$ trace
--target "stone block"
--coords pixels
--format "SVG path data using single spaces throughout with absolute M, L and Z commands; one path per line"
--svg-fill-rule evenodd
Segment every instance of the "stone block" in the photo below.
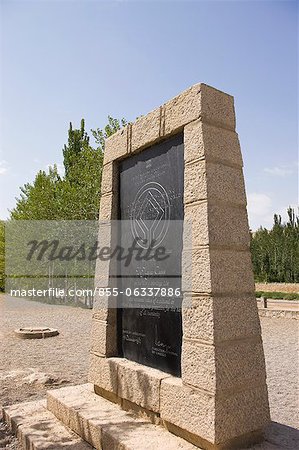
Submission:
M 100 220 L 99 223 L 98 235 L 97 237 L 98 243 L 98 247 L 99 249 L 103 247 L 110 247 L 112 239 L 113 233 L 116 229 L 116 227 L 114 223 L 114 221 L 106 220 Z
M 103 261 L 99 259 L 98 259 L 96 263 L 95 280 L 95 287 L 104 287 L 109 286 L 109 285 L 110 277 L 109 279 L 110 271 L 110 266 L 113 267 L 113 266 L 110 261 Z
M 258 312 L 256 300 L 254 292 L 250 295 L 243 295 L 237 292 L 236 296 L 227 296 L 213 297 L 214 327 L 214 339 L 216 343 L 220 341 L 245 338 L 246 337 L 261 335 L 260 323 L 258 317 Z
M 128 130 L 131 125 L 127 125 L 127 126 L 123 128 L 114 134 L 105 141 L 104 161 L 104 165 L 108 164 L 109 162 L 123 158 L 127 154 L 128 140 Z
M 124 359 L 118 361 L 118 393 L 119 397 L 124 398 L 142 407 L 158 413 L 160 409 L 160 388 L 161 380 L 170 376 L 167 373 Z
M 106 321 L 98 320 L 93 318 L 92 322 L 91 343 L 91 351 L 106 357 L 113 356 L 117 355 L 117 339 L 116 326 L 113 326 Z
M 27 450 L 56 449 L 66 448 L 80 450 L 91 450 L 90 445 L 81 439 L 78 435 L 74 433 L 56 418 L 54 414 L 47 409 L 45 400 L 38 400 L 40 401 L 23 402 L 3 408 L 3 418 L 8 424 L 18 439 L 17 448 Z M 7 441 L 4 437 L 1 441 L 1 449 L 8 448 L 6 444 Z M 64 411 L 67 415 L 69 411 Z
M 259 336 L 252 338 L 226 342 L 222 344 L 209 345 L 192 340 L 184 339 L 182 353 L 182 379 L 184 383 L 215 393 L 234 392 L 238 390 L 255 384 L 265 382 L 265 365 L 262 344 Z
M 201 85 L 197 84 L 186 90 L 179 95 L 169 101 L 165 105 L 165 136 L 171 134 L 178 131 L 183 128 L 184 125 L 199 118 L 200 112 L 200 86 Z
M 182 288 L 184 292 L 223 294 L 231 294 L 254 293 L 254 281 L 252 268 L 251 255 L 250 250 L 233 250 L 206 248 L 202 247 L 183 251 L 182 258 Z
M 98 259 L 96 263 L 95 278 L 95 288 L 99 289 L 100 288 L 109 288 L 111 289 L 116 286 L 118 280 L 114 277 L 117 273 L 117 262 L 113 259 L 109 261 L 103 261 Z M 98 297 L 99 305 L 100 303 L 100 298 Z M 113 300 L 111 300 L 110 304 L 113 304 Z M 104 304 L 105 306 L 105 299 Z
M 184 187 L 184 203 L 186 204 L 206 199 L 238 205 L 246 206 L 246 198 L 243 173 L 241 168 L 232 167 L 217 163 L 207 162 L 203 160 L 193 162 L 185 165 L 184 178 L 185 176 Z
M 203 248 L 199 249 L 195 249 L 183 251 L 182 258 L 182 290 L 185 292 L 206 293 L 210 293 L 212 288 L 211 281 L 210 258 L 209 248 Z
M 191 122 L 184 127 L 184 158 L 186 163 L 199 159 L 204 159 L 211 161 L 221 161 L 223 164 L 234 165 L 242 168 L 243 163 L 242 158 L 239 140 L 236 132 L 205 123 L 204 124 L 200 118 L 197 121 Z
M 140 150 L 145 147 L 152 145 L 155 141 L 159 139 L 160 133 L 160 108 L 159 108 L 136 120 L 132 126 L 131 152 L 135 152 Z
M 246 205 L 246 198 L 244 180 L 242 169 L 223 165 L 218 163 L 206 162 L 207 191 L 209 200 L 217 200 L 222 202 L 226 202 L 238 205 Z
M 94 296 L 93 311 L 93 318 L 99 320 L 106 321 L 110 325 L 116 326 L 117 316 L 117 297 L 111 296 L 105 295 L 107 294 L 101 295 L 98 288 Z
M 109 163 L 103 166 L 102 174 L 101 189 L 101 195 L 113 192 L 117 192 L 118 188 L 118 177 L 116 164 L 112 162 Z
M 234 293 L 240 295 L 243 293 L 254 293 L 254 281 L 252 268 L 251 255 L 250 251 L 222 250 L 210 249 L 210 269 L 212 281 L 212 291 L 214 294 L 218 293 L 222 295 L 230 293 Z M 204 269 L 204 265 L 202 265 L 199 269 Z M 207 258 L 203 261 L 207 264 Z M 196 264 L 196 257 L 193 264 Z M 197 253 L 194 250 L 194 255 Z
M 188 236 L 189 242 L 194 247 L 205 245 L 228 248 L 249 248 L 250 244 L 250 238 L 246 207 L 229 205 L 225 205 L 218 203 L 207 203 L 207 201 L 201 201 L 188 204 L 185 207 L 184 219 L 189 223 L 192 236 Z
M 118 358 L 108 358 L 93 354 L 90 354 L 89 372 L 88 379 L 89 377 L 89 382 L 100 387 L 105 390 L 112 393 L 117 394 L 117 364 Z
M 211 344 L 206 344 L 183 338 L 181 366 L 182 370 L 182 382 L 191 386 L 200 388 L 212 393 L 216 393 L 216 366 L 215 347 Z M 218 386 L 218 377 L 217 379 L 217 388 Z
M 203 125 L 201 119 L 198 119 L 185 125 L 184 130 L 184 157 L 185 163 L 189 163 L 195 160 L 200 159 L 205 159 L 206 150 L 204 146 L 203 133 Z
M 216 383 L 218 394 L 224 391 L 229 391 L 234 394 L 238 389 L 248 389 L 249 386 L 262 385 L 266 385 L 266 377 L 265 362 L 262 343 L 260 335 L 251 338 L 226 342 L 219 344 L 215 343 L 216 374 L 217 378 Z
M 220 296 L 184 296 L 182 312 L 183 326 L 183 333 L 184 337 L 202 340 L 212 343 L 216 343 L 229 340 L 246 338 L 260 335 L 261 332 L 255 295 L 240 295 L 238 296 L 230 296 L 226 297 Z
M 52 390 L 47 393 L 47 406 L 65 425 L 73 430 L 91 445 L 94 449 L 117 450 L 150 450 L 154 449 L 177 450 L 195 450 L 198 449 L 181 438 L 173 435 L 161 427 L 156 426 L 130 412 L 123 411 L 119 406 L 112 403 L 94 393 L 90 385 L 80 385 L 56 390 Z M 81 450 L 81 447 L 70 439 L 63 441 L 61 448 L 67 448 L 69 442 L 73 445 L 72 449 Z M 51 448 L 59 449 L 59 445 Z M 39 449 L 45 447 L 36 446 Z
M 101 196 L 100 205 L 100 210 L 99 219 L 102 221 L 117 220 L 118 218 L 117 197 L 117 196 L 112 194 L 106 194 Z
M 197 390 L 183 384 L 180 378 L 171 377 L 166 379 L 162 380 L 161 384 L 160 407 L 161 418 L 181 428 L 197 435 L 211 442 L 215 441 L 215 400 L 214 396 L 202 391 Z
M 95 275 L 95 280 L 94 278 L 96 288 L 105 287 L 111 287 L 111 288 L 116 286 L 116 276 L 118 273 L 118 263 L 116 257 L 111 257 L 111 248 L 113 251 L 115 239 L 114 240 L 113 236 L 108 245 L 103 245 L 103 241 L 108 237 L 105 235 L 100 238 L 98 242 L 98 247 L 101 254 L 98 253 L 96 262 Z
M 216 89 L 201 82 L 200 87 L 200 115 L 203 121 L 204 122 L 208 122 L 218 126 L 227 128 L 233 130 L 235 129 L 235 122 L 234 99 L 231 95 L 227 94 Z
M 207 199 L 207 180 L 206 165 L 205 161 L 197 161 L 194 163 L 185 165 L 184 176 L 184 202 L 185 204 L 201 200 Z
M 189 228 L 189 232 L 187 238 L 189 242 L 189 246 L 195 247 L 209 244 L 209 237 L 208 214 L 208 206 L 206 200 L 201 202 L 191 203 L 185 206 L 184 211 L 184 219 L 188 224 Z
M 117 237 L 116 233 L 117 223 L 116 221 L 111 221 L 108 225 L 100 223 L 98 237 L 97 249 L 94 253 L 96 257 L 95 280 L 95 288 L 111 287 L 109 288 L 116 287 L 116 280 L 115 276 L 117 275 L 117 262 L 115 257 L 111 257 L 111 253 L 113 249 L 117 242 Z M 99 306 L 103 301 L 104 307 L 106 302 L 105 299 L 101 299 L 98 295 L 99 292 L 97 290 L 95 300 L 97 300 Z M 114 303 L 112 299 L 110 303 Z
M 243 162 L 238 134 L 233 131 L 217 127 L 210 124 L 203 123 L 202 126 L 203 132 L 202 130 L 205 150 L 205 158 L 208 160 L 217 160 L 222 162 L 223 164 L 234 165 L 238 167 L 243 167 Z
M 265 383 L 257 386 L 248 386 L 247 390 L 238 391 L 228 396 L 215 396 L 204 391 L 183 384 L 181 379 L 172 377 L 161 381 L 161 418 L 180 428 L 198 436 L 212 444 L 210 448 L 231 448 L 230 444 L 233 440 L 238 439 L 244 443 L 251 440 L 250 434 L 260 430 L 269 422 L 269 410 L 267 400 L 267 391 Z
M 236 392 L 229 396 L 216 400 L 215 417 L 215 439 L 216 443 L 226 442 L 242 435 L 246 435 L 258 430 L 262 430 L 270 421 L 270 416 L 269 412 L 267 388 L 265 383 L 258 385 L 248 386 L 247 390 Z
M 209 296 L 185 296 L 183 302 L 182 312 L 183 332 L 183 336 L 187 338 L 191 338 L 203 340 L 212 343 L 214 339 L 214 323 L 213 298 Z
M 245 206 L 240 206 L 226 205 L 210 202 L 208 209 L 208 225 L 209 243 L 211 246 L 231 248 L 234 247 L 246 249 L 250 248 L 250 238 L 248 222 L 247 211 Z M 198 216 L 195 216 L 193 220 L 195 222 L 195 226 L 199 227 L 197 224 Z M 196 232 L 194 232 L 194 245 L 196 245 Z

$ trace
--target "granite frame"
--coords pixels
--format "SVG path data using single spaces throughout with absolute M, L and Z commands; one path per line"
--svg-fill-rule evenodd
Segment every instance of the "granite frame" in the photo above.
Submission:
M 118 357 L 116 309 L 111 304 L 99 307 L 96 298 L 93 312 L 92 339 L 89 378 L 98 393 L 128 409 L 132 409 L 156 423 L 161 423 L 174 433 L 202 448 L 211 449 L 233 448 L 257 442 L 262 439 L 262 430 L 270 420 L 264 355 L 256 299 L 250 251 L 250 237 L 247 215 L 242 156 L 238 136 L 235 130 L 234 97 L 201 83 L 193 86 L 160 107 L 120 130 L 106 141 L 102 179 L 102 192 L 100 210 L 100 221 L 109 221 L 118 219 L 118 162 L 180 132 L 184 132 L 184 208 L 186 220 L 192 219 L 193 246 L 182 250 L 192 261 L 192 292 L 183 292 L 191 307 L 183 308 L 182 377 L 177 378 L 158 370 Z M 112 270 L 109 262 L 97 264 L 96 275 L 96 287 L 111 287 L 110 274 Z M 112 232 L 107 230 L 107 245 L 113 239 Z M 187 283 L 189 271 L 185 271 L 184 276 Z

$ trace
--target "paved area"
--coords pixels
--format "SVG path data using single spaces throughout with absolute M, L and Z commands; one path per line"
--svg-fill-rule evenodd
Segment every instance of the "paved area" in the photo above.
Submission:
M 47 390 L 68 384 L 84 384 L 87 380 L 89 339 L 91 322 L 91 311 L 83 309 L 66 306 L 49 305 L 0 295 L 0 405 L 6 405 L 18 402 L 42 398 Z M 292 319 L 277 319 L 262 317 L 261 321 L 266 360 L 271 414 L 272 420 L 280 424 L 283 432 L 288 433 L 299 427 L 298 406 L 299 393 L 298 386 L 299 373 L 298 369 L 299 341 L 298 327 L 299 321 Z M 21 340 L 14 333 L 14 329 L 28 326 L 45 326 L 57 328 L 61 334 L 55 337 L 39 340 Z M 6 447 L 1 447 L 1 438 L 8 440 L 2 423 L 0 427 L 0 448 L 17 449 L 16 444 L 10 440 Z

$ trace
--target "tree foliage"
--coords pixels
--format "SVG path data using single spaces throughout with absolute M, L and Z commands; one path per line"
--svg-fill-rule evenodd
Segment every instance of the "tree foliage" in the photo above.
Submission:
M 108 116 L 108 122 L 104 129 L 91 130 L 96 143 L 96 149 L 90 145 L 90 139 L 85 129 L 84 119 L 81 120 L 81 125 L 79 129 L 74 129 L 71 122 L 68 132 L 68 141 L 63 150 L 64 176 L 59 175 L 56 165 L 50 167 L 48 172 L 39 171 L 33 183 L 27 183 L 21 189 L 21 194 L 17 201 L 16 206 L 11 212 L 11 218 L 18 220 L 93 220 L 98 218 L 100 198 L 101 177 L 105 144 L 105 140 L 127 123 L 124 119 L 120 121 Z
M 98 128 L 94 130 L 91 130 L 91 131 L 99 150 L 100 149 L 103 153 L 105 145 L 105 140 L 111 136 L 122 127 L 126 126 L 128 124 L 127 123 L 126 119 L 122 118 L 121 121 L 110 116 L 108 116 L 108 123 L 103 130 Z
M 254 273 L 257 281 L 274 282 L 286 282 L 295 283 L 299 282 L 299 217 L 291 207 L 287 209 L 288 219 L 286 223 L 282 223 L 281 216 L 275 214 L 273 228 L 270 230 L 260 227 L 259 230 L 252 235 L 251 246 L 252 257 Z
M 20 198 L 17 201 L 16 207 L 11 212 L 11 219 L 34 220 L 51 220 L 57 218 L 57 206 L 59 194 L 59 188 L 61 180 L 55 165 L 49 168 L 48 172 L 40 170 L 37 174 L 33 183 L 27 183 L 22 187 L 20 188 L 21 192 Z
M 108 124 L 102 129 L 90 130 L 97 146 L 91 147 L 90 138 L 86 132 L 84 119 L 81 119 L 80 129 L 74 129 L 71 122 L 68 131 L 68 140 L 62 151 L 63 155 L 64 175 L 60 175 L 56 165 L 49 167 L 48 171 L 40 170 L 32 183 L 26 183 L 20 190 L 20 197 L 16 199 L 16 206 L 10 213 L 10 220 L 97 220 L 99 214 L 101 179 L 105 144 L 105 140 L 128 123 L 125 119 L 119 120 L 108 116 Z M 4 223 L 0 221 L 0 290 L 4 290 Z

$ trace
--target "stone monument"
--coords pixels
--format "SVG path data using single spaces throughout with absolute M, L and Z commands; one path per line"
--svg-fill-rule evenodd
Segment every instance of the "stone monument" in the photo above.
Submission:
M 96 393 L 127 410 L 132 410 L 196 446 L 207 449 L 237 448 L 260 441 L 264 426 L 270 421 L 264 356 L 256 300 L 250 250 L 250 240 L 240 145 L 235 128 L 235 117 L 233 97 L 202 83 L 193 86 L 165 104 L 117 132 L 106 141 L 102 179 L 102 193 L 100 209 L 100 221 L 127 220 L 135 216 L 153 219 L 153 213 L 174 220 L 189 220 L 192 225 L 192 248 L 186 246 L 184 238 L 178 240 L 178 263 L 192 260 L 192 270 L 182 270 L 183 305 L 180 311 L 164 311 L 157 316 L 142 318 L 137 310 L 117 308 L 117 299 L 106 298 L 106 307 L 96 299 L 93 313 L 90 379 Z M 103 288 L 115 286 L 113 261 L 98 262 L 96 273 L 96 287 Z M 113 245 L 113 231 L 105 234 L 107 246 Z M 163 339 L 168 343 L 167 350 L 154 347 Z
M 97 290 L 93 312 L 89 383 L 47 391 L 46 399 L 12 405 L 3 409 L 3 417 L 17 435 L 24 449 L 65 448 L 109 450 L 179 450 L 244 448 L 261 440 L 264 428 L 270 420 L 265 365 L 249 246 L 250 240 L 240 146 L 235 128 L 233 97 L 204 84 L 198 84 L 116 133 L 106 141 L 102 181 L 99 232 L 102 256 L 117 243 L 122 250 L 132 238 L 138 238 L 138 249 L 149 250 L 145 243 L 154 241 L 155 248 L 166 249 L 163 259 L 141 261 L 133 257 L 129 265 L 112 257 L 98 258 L 95 279 Z M 166 297 L 149 297 L 150 288 L 168 289 Z M 181 293 L 175 302 L 169 287 Z M 136 288 L 140 293 L 145 288 L 145 297 L 135 295 Z M 109 296 L 109 289 L 116 291 L 116 295 Z

